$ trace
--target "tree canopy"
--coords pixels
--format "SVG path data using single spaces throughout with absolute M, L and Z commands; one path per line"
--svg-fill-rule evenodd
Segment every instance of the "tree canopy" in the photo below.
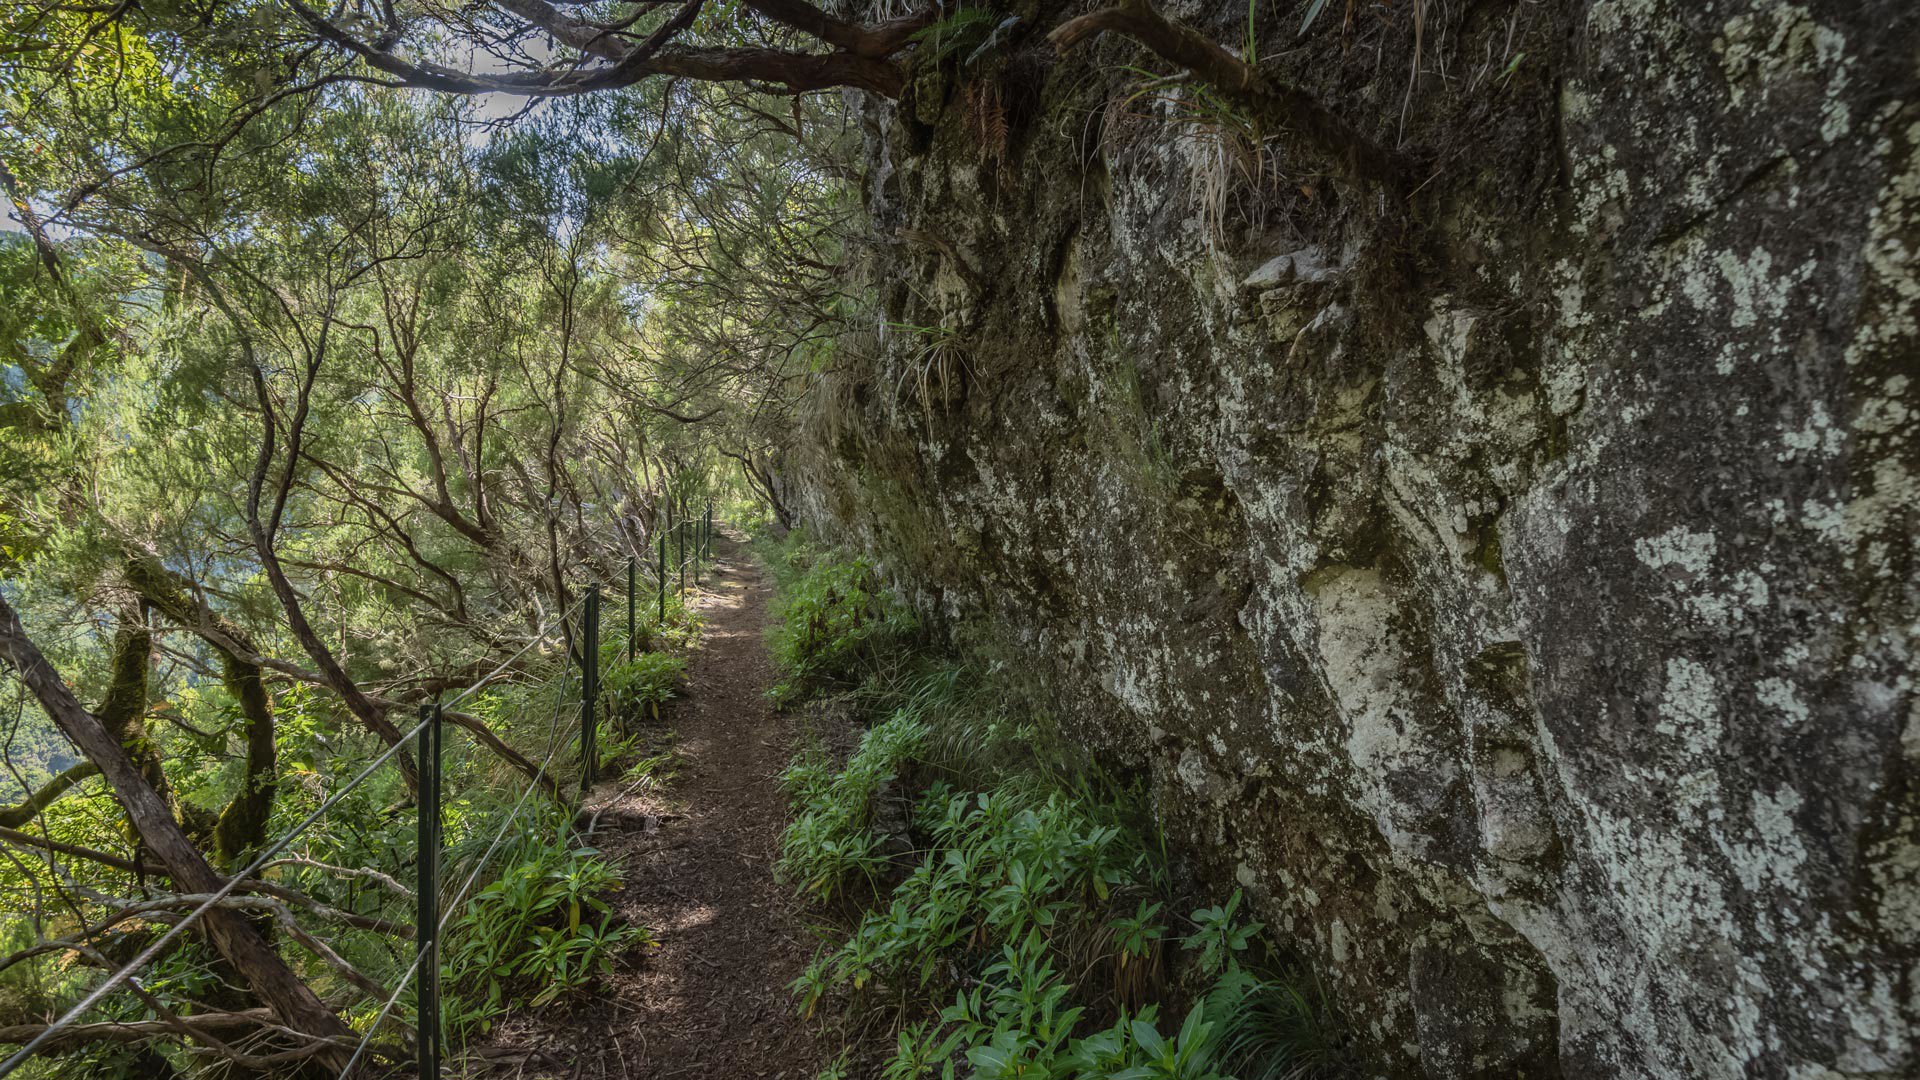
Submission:
M 318 806 L 381 750 L 398 746 L 421 704 L 507 669 L 447 717 L 461 731 L 459 770 L 539 792 L 544 815 L 569 814 L 572 755 L 554 752 L 581 590 L 653 564 L 669 524 L 750 490 L 775 499 L 783 420 L 840 323 L 856 201 L 831 161 L 846 136 L 835 100 L 782 99 L 787 91 L 837 84 L 898 89 L 888 55 L 908 42 L 912 19 L 868 30 L 789 6 L 637 5 L 616 22 L 602 8 L 511 4 L 497 10 L 283 5 L 44 5 L 9 16 L 0 79 L 8 119 L 0 159 L 14 230 L 1 234 L 0 647 L 15 670 L 0 780 L 0 905 L 15 913 L 0 965 L 0 1033 L 19 1043 L 150 939 L 144 912 L 180 911 Z M 397 817 L 415 777 L 407 754 L 330 811 L 272 878 L 244 887 L 207 918 L 210 935 L 167 950 L 144 985 L 100 1005 L 120 1025 L 78 1025 L 46 1044 L 54 1073 L 147 1075 L 208 1054 L 243 1072 L 306 1061 L 336 1069 L 404 965 L 385 943 L 404 922 L 398 897 L 363 887 L 410 857 Z M 505 807 L 461 795 L 461 838 L 508 820 Z M 672 639 L 682 614 L 641 624 L 639 647 Z M 506 111 L 477 94 L 503 88 L 530 99 Z M 249 920 L 263 912 L 287 932 L 270 944 Z M 515 858 L 574 860 L 564 847 Z M 458 1023 L 483 1026 L 498 998 Z

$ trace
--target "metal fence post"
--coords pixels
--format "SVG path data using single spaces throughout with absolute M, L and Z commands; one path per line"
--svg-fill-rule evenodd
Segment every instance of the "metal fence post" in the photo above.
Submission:
M 657 582 L 658 604 L 658 623 L 661 630 L 665 630 L 666 598 L 667 578 L 665 573 L 667 566 L 667 537 L 665 531 L 661 531 L 658 537 L 658 565 Z
M 687 522 L 683 516 L 679 523 L 676 538 L 676 543 L 678 558 L 679 588 L 680 594 L 684 596 L 686 589 Z
M 581 710 L 581 758 L 583 765 L 581 788 L 583 795 L 595 781 L 598 763 L 596 737 L 596 702 L 599 686 L 599 585 L 590 585 L 584 604 L 583 619 L 584 623 L 582 655 L 583 675 L 582 681 L 583 695 Z
M 635 618 L 637 557 L 630 555 L 627 564 L 627 620 L 626 627 L 627 659 L 630 664 L 635 659 Z
M 439 932 L 438 885 L 441 839 L 440 806 L 441 708 L 438 702 L 421 705 L 423 725 L 416 738 L 419 780 L 417 916 L 416 937 L 421 957 L 416 977 L 417 1001 L 416 1049 L 420 1080 L 438 1080 L 440 1071 Z

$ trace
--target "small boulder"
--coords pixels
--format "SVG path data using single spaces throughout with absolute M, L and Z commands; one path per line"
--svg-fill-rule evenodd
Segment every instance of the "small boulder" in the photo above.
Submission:
M 1242 290 L 1256 292 L 1269 290 L 1292 284 L 1325 282 L 1335 277 L 1336 269 L 1328 263 L 1324 252 L 1318 246 L 1310 246 L 1277 257 L 1256 268 L 1242 283 Z

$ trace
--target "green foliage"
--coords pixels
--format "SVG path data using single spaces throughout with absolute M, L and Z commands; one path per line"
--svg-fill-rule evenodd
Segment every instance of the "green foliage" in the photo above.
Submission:
M 776 699 L 787 700 L 833 685 L 849 685 L 872 671 L 876 663 L 891 656 L 919 630 L 914 614 L 880 583 L 872 565 L 863 559 L 824 555 L 808 547 L 797 532 L 769 560 L 783 581 L 773 609 L 778 622 L 770 634 L 770 649 L 785 679 L 775 690 Z
M 915 33 L 912 39 L 922 46 L 925 55 L 935 63 L 963 53 L 972 54 L 987 43 L 1003 16 L 987 6 L 964 6 L 955 8 L 941 19 Z
M 598 975 L 609 973 L 620 950 L 651 941 L 645 928 L 615 924 L 612 910 L 601 896 L 619 882 L 617 871 L 591 848 L 571 847 L 561 830 L 530 829 L 520 838 L 499 877 L 478 891 L 450 927 L 442 970 L 448 1031 L 458 1037 L 489 1031 L 492 1023 L 516 999 L 538 1006 L 582 989 Z
M 558 635 L 528 640 L 591 580 L 619 573 L 631 543 L 658 525 L 668 501 L 738 507 L 743 486 L 722 446 L 777 472 L 797 385 L 783 374 L 789 357 L 819 369 L 852 306 L 838 272 L 858 193 L 817 155 L 836 153 L 835 106 L 819 96 L 777 102 L 807 146 L 744 116 L 734 92 L 662 81 L 593 100 L 552 101 L 512 126 L 492 124 L 496 102 L 435 98 L 373 86 L 313 49 L 290 9 L 248 1 L 197 8 L 164 2 L 105 9 L 26 3 L 0 13 L 0 155 L 11 231 L 0 232 L 0 579 L 30 632 L 89 707 L 106 691 L 113 633 L 137 617 L 155 637 L 142 760 L 159 762 L 187 835 L 216 861 L 258 841 L 252 828 L 215 831 L 221 820 L 288 831 L 386 747 L 328 686 L 291 672 L 339 671 L 405 721 L 419 702 L 515 655 L 502 683 L 459 706 L 557 777 L 569 771 L 579 689 L 563 677 Z M 489 859 L 448 946 L 485 953 L 457 983 L 469 1033 L 499 1008 L 575 989 L 631 935 L 582 898 L 541 906 L 594 875 L 535 791 L 515 831 L 540 831 L 552 844 L 488 850 L 528 778 L 461 731 L 447 732 L 448 883 Z M 347 873 L 290 863 L 267 871 L 276 883 L 357 917 L 410 921 L 403 884 L 415 865 L 409 792 L 390 765 L 332 807 L 289 852 Z M 0 865 L 0 923 L 13 950 L 79 933 L 165 882 L 77 857 L 42 858 L 23 848 Z M 700 621 L 674 593 L 663 617 L 642 597 L 634 663 L 605 665 L 608 704 L 634 717 L 674 694 Z M 101 969 L 56 950 L 0 971 L 0 1012 L 19 1019 L 56 1013 L 98 982 Z M 65 791 L 25 831 L 118 856 L 131 852 L 125 817 L 97 777 Z M 73 759 L 73 749 L 33 703 L 13 702 L 0 805 L 13 805 Z M 255 1005 L 192 944 L 169 951 L 141 979 L 165 1007 Z M 402 943 L 299 907 L 298 921 L 374 981 L 396 986 L 408 960 Z M 272 712 L 267 756 L 221 674 L 228 648 L 285 663 L 261 684 Z M 373 1013 L 355 986 L 277 929 L 271 942 L 297 976 L 363 1026 Z M 90 1049 L 45 1064 L 65 1076 L 153 1076 L 143 1049 Z M 149 557 L 189 600 L 178 608 L 138 595 L 131 564 Z M 644 738 L 612 754 L 644 777 L 670 773 L 672 756 Z M 258 483 L 283 581 L 270 582 L 247 499 Z M 703 29 L 730 47 L 753 28 L 715 8 Z M 98 943 L 125 958 L 152 926 L 128 923 Z M 152 1020 L 137 998 L 114 994 L 100 1019 Z M 845 310 L 823 324 L 816 301 L 826 285 Z M 25 232 L 36 212 L 50 223 L 43 246 Z M 430 33 L 414 56 L 451 44 Z
M 968 354 L 959 330 L 948 327 L 889 322 L 885 325 L 889 330 L 907 337 L 910 344 L 905 350 L 905 369 L 900 381 L 902 388 L 911 382 L 913 395 L 919 404 L 923 415 L 931 422 L 937 400 L 939 409 L 944 412 L 957 396 L 959 376 L 968 369 Z
M 687 663 L 686 657 L 657 652 L 638 653 L 631 661 L 618 660 L 602 669 L 601 686 L 609 715 L 628 723 L 647 717 L 658 720 L 661 706 L 676 696 L 685 679 Z
M 929 1077 L 1113 1080 L 1286 1080 L 1339 1075 L 1346 1059 L 1326 1001 L 1290 968 L 1256 976 L 1248 957 L 1265 957 L 1258 924 L 1240 918 L 1241 894 L 1193 910 L 1182 931 L 1167 914 L 1172 905 L 1165 856 L 1138 793 L 1085 766 L 1039 719 L 1010 710 L 978 670 L 929 663 L 895 643 L 891 659 L 877 654 L 860 665 L 866 677 L 846 700 L 883 720 L 867 730 L 842 766 L 818 743 L 806 746 L 781 777 L 794 807 L 779 863 L 785 881 L 816 902 L 874 897 L 843 934 L 833 935 L 790 988 L 807 1016 L 836 999 L 859 1009 L 908 1002 L 882 1077 L 888 1080 Z M 789 548 L 773 551 L 787 596 L 818 595 L 821 567 L 847 563 Z M 915 792 L 903 835 L 888 835 L 881 805 Z
M 1237 925 L 1233 915 L 1241 900 L 1241 894 L 1236 890 L 1226 905 L 1203 908 L 1193 913 L 1192 920 L 1198 929 L 1182 943 L 1185 948 L 1199 951 L 1198 966 L 1203 973 L 1211 976 L 1224 970 L 1236 953 L 1242 952 L 1262 927 L 1260 923 Z
M 873 885 L 887 860 L 872 826 L 874 796 L 914 759 L 927 737 L 928 727 L 911 713 L 903 712 L 866 732 L 843 769 L 833 771 L 820 747 L 809 747 L 780 777 L 795 807 L 795 817 L 783 836 L 782 853 L 777 869 L 783 879 L 817 901 L 839 896 L 856 876 Z
M 1195 930 L 1182 944 L 1202 957 L 1194 971 L 1209 987 L 1170 1035 L 1157 1026 L 1158 1005 L 1120 1006 L 1112 1027 L 1082 1035 L 1090 1004 L 1105 999 L 1062 973 L 1104 969 L 1114 975 L 1117 999 L 1128 971 L 1153 964 L 1158 942 L 1170 933 L 1160 901 L 1137 900 L 1125 915 L 1121 898 L 1164 892 L 1164 879 L 1147 846 L 1123 825 L 1127 809 L 1093 804 L 1018 780 L 990 792 L 960 791 L 936 783 L 917 807 L 918 833 L 930 841 L 923 862 L 893 890 L 885 906 L 864 914 L 843 944 L 819 954 L 793 986 L 802 1009 L 810 1015 L 826 997 L 884 986 L 928 993 L 970 970 L 936 1024 L 922 1022 L 903 1031 L 884 1075 L 892 1077 L 951 1076 L 961 1060 L 975 1077 L 1118 1077 L 1184 1080 L 1317 1075 L 1337 1063 L 1337 1046 L 1323 1034 L 1325 1008 L 1314 1008 L 1293 985 L 1256 980 L 1235 960 L 1261 928 L 1233 918 L 1241 897 L 1192 913 Z M 834 781 L 805 763 L 793 783 L 817 805 L 832 805 Z M 787 835 L 788 860 L 825 859 L 825 854 L 797 850 L 819 842 L 804 813 Z M 1276 1071 L 1275 1062 L 1312 1063 L 1305 1071 Z

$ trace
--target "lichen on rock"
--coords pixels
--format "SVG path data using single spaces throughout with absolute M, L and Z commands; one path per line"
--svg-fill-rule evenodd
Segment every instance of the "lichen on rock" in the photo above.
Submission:
M 1152 777 L 1160 810 L 1199 872 L 1245 888 L 1267 922 L 1321 971 L 1385 1074 L 1445 1077 L 1903 1077 L 1920 1071 L 1920 700 L 1915 693 L 1920 376 L 1920 17 L 1910 5 L 1568 1 L 1513 12 L 1427 5 L 1424 72 L 1401 112 L 1410 26 L 1364 32 L 1402 71 L 1369 82 L 1334 34 L 1260 50 L 1381 137 L 1427 149 L 1429 172 L 1404 206 L 1292 160 L 1284 132 L 1271 137 L 1282 172 L 1231 189 L 1226 233 L 1192 202 L 1177 108 L 1134 96 L 1138 53 L 1120 40 L 1062 62 L 1014 32 L 1008 62 L 925 72 L 913 120 L 870 112 L 874 218 L 939 232 L 994 285 L 967 313 L 970 359 L 965 399 L 932 414 L 883 407 L 898 355 L 837 372 L 833 401 L 864 403 L 800 432 L 796 470 L 802 517 L 870 553 L 953 632 L 1015 643 L 1051 706 L 1100 755 Z M 990 181 L 945 84 L 1012 77 L 1036 103 L 1005 144 L 1018 183 Z M 903 244 L 870 269 L 912 315 L 935 321 L 954 294 L 939 252 Z M 1244 35 L 1245 13 L 1167 6 L 1224 42 Z M 1474 66 L 1523 53 L 1503 79 Z

